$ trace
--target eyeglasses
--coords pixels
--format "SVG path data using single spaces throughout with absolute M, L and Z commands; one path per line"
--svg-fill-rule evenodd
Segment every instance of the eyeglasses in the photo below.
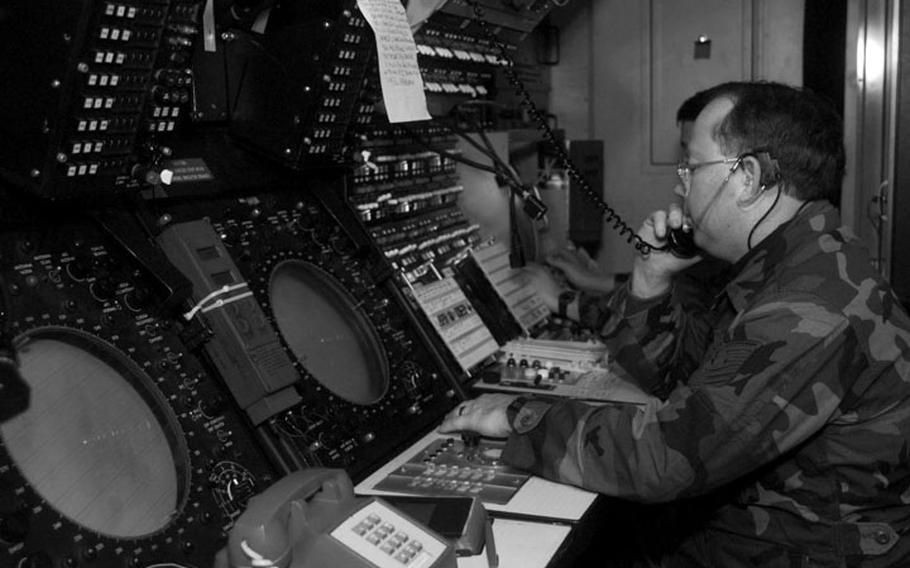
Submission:
M 732 163 L 736 164 L 731 169 L 731 174 L 741 161 L 744 155 L 734 157 L 697 163 L 678 162 L 676 173 L 687 191 L 693 175 L 696 170 L 705 166 Z

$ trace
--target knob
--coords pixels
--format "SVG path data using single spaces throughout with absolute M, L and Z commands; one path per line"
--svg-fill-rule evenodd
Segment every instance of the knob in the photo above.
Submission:
M 158 69 L 153 75 L 154 79 L 159 85 L 163 85 L 169 87 L 174 87 L 177 83 L 177 73 L 171 69 Z
M 81 281 L 90 276 L 93 265 L 92 260 L 87 257 L 79 257 L 66 264 L 67 273 L 76 281 Z
M 209 417 L 213 417 L 219 414 L 224 408 L 225 404 L 225 400 L 223 396 L 216 394 L 205 399 L 200 402 L 200 408 L 203 413 L 204 414 Z
M 161 181 L 161 174 L 159 170 L 153 166 L 145 164 L 136 164 L 131 169 L 130 173 L 132 178 L 136 181 L 144 185 L 148 185 L 157 186 Z
M 98 551 L 94 547 L 86 546 L 82 552 L 82 557 L 86 560 L 90 562 L 96 560 L 98 555 Z
M 174 89 L 162 86 L 156 86 L 151 89 L 150 93 L 152 97 L 157 103 L 164 104 L 171 104 L 174 92 Z
M 28 239 L 23 239 L 18 242 L 18 248 L 21 254 L 28 256 L 34 252 L 35 246 L 34 242 Z
M 90 287 L 90 290 L 97 300 L 106 301 L 113 299 L 114 297 L 117 285 L 114 281 L 106 278 L 95 281 Z
M 221 231 L 220 237 L 222 241 L 229 245 L 233 244 L 239 241 L 242 235 L 240 228 L 234 226 L 230 226 Z
M 146 287 L 138 286 L 123 296 L 123 302 L 126 308 L 132 311 L 137 312 L 148 306 L 151 295 L 151 292 Z

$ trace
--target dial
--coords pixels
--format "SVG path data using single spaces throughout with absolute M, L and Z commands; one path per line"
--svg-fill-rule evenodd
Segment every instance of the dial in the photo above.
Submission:
M 250 471 L 238 463 L 231 461 L 224 461 L 214 464 L 209 479 L 216 502 L 225 515 L 232 518 L 240 514 L 245 507 L 248 501 L 257 491 L 255 478 Z

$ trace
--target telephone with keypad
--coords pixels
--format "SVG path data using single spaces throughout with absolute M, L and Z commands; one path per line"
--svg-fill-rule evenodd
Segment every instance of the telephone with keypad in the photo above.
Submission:
M 342 469 L 310 468 L 289 474 L 249 501 L 247 508 L 230 531 L 228 542 L 228 564 L 232 568 L 456 568 L 456 551 L 449 541 L 380 498 L 355 496 L 351 480 Z

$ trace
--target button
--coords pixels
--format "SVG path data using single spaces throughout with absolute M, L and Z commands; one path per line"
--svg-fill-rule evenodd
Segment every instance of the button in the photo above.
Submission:
M 380 550 L 386 554 L 391 555 L 398 549 L 399 545 L 393 541 L 388 541 L 381 546 L 380 545 Z
M 365 534 L 369 532 L 370 526 L 365 523 L 361 522 L 354 526 L 352 530 L 356 534 L 360 536 L 364 536 Z
M 874 537 L 875 541 L 879 544 L 884 545 L 888 544 L 891 540 L 891 535 L 887 532 L 883 530 L 879 530 L 875 532 Z

